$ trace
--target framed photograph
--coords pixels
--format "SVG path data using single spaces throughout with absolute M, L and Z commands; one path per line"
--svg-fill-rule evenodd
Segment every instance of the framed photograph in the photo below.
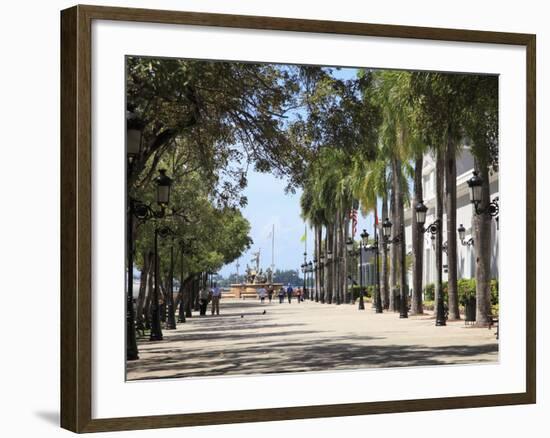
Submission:
M 88 6 L 77 6 L 61 11 L 61 426 L 77 433 L 536 403 L 536 334 L 535 35 L 451 29 Z

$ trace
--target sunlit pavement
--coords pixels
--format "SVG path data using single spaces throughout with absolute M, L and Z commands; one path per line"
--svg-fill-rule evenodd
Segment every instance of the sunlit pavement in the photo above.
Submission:
M 432 315 L 414 316 L 401 320 L 398 313 L 388 312 L 376 315 L 368 302 L 364 311 L 351 304 L 331 305 L 305 301 L 279 304 L 277 300 L 263 304 L 255 300 L 224 299 L 220 303 L 221 316 L 211 316 L 209 307 L 207 316 L 201 317 L 196 313 L 184 323 L 179 323 L 176 330 L 163 330 L 164 340 L 159 342 L 139 341 L 139 360 L 127 362 L 128 380 L 156 378 L 274 373 L 355 369 L 376 367 L 429 366 L 449 364 L 484 363 L 498 361 L 498 342 L 493 329 L 468 327 L 461 321 L 448 322 L 445 327 L 436 327 Z

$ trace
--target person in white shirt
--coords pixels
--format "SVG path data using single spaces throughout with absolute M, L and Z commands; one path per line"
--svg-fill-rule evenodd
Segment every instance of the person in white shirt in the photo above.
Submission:
M 214 285 L 211 291 L 212 300 L 212 304 L 211 313 L 213 316 L 214 314 L 219 315 L 219 306 L 221 295 L 221 291 L 222 293 L 220 286 L 219 288 L 215 282 Z
M 258 290 L 258 294 L 260 298 L 261 303 L 263 303 L 267 295 L 267 292 L 265 288 L 263 287 L 262 287 Z
M 201 288 L 199 292 L 200 312 L 200 316 L 202 316 L 206 315 L 207 307 L 210 295 L 209 291 L 205 288 Z

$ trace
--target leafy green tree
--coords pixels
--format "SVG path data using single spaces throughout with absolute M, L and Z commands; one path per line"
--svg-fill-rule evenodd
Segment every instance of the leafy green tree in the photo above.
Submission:
M 435 150 L 438 176 L 436 180 L 438 204 L 437 219 L 442 220 L 442 210 L 443 174 L 445 179 L 445 208 L 447 212 L 447 253 L 449 269 L 448 273 L 449 319 L 459 319 L 457 276 L 456 195 L 456 155 L 463 139 L 468 136 L 477 139 L 472 151 L 476 159 L 476 167 L 485 174 L 484 205 L 489 203 L 488 171 L 496 163 L 498 155 L 498 79 L 494 76 L 463 74 L 433 73 L 414 73 L 413 84 L 416 94 L 415 104 L 417 108 L 416 116 L 419 128 L 425 139 Z M 475 217 L 473 229 L 479 234 L 474 238 L 481 243 L 476 245 L 477 259 L 476 274 L 481 276 L 478 281 L 479 299 L 477 312 L 479 324 L 486 324 L 490 308 L 488 304 L 490 268 L 490 219 L 484 215 Z M 440 268 L 439 241 L 436 258 Z

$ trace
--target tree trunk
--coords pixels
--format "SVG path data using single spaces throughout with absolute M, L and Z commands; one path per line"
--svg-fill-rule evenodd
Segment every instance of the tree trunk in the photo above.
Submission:
M 318 269 L 316 271 L 316 294 L 317 300 L 321 294 L 321 282 L 322 270 L 320 267 L 320 256 L 322 252 L 322 227 L 316 224 L 315 231 L 316 238 L 315 241 L 315 250 L 317 261 L 317 265 Z
M 195 273 L 191 275 L 192 279 L 189 284 L 186 293 L 185 314 L 186 318 L 192 317 L 192 312 L 194 308 L 196 300 L 198 286 L 199 278 L 199 274 Z
M 145 326 L 143 314 L 145 303 L 147 288 L 147 282 L 150 275 L 152 256 L 152 251 L 146 251 L 143 255 L 143 267 L 141 271 L 140 278 L 140 286 L 137 303 L 136 312 L 136 329 L 143 330 Z
M 394 236 L 400 236 L 399 242 L 392 246 L 396 246 L 397 253 L 396 257 L 398 261 L 400 277 L 399 281 L 400 285 L 400 309 L 400 317 L 407 317 L 408 309 L 407 301 L 408 293 L 406 259 L 406 245 L 404 217 L 404 206 L 402 182 L 402 165 L 401 160 L 394 157 L 392 161 L 393 173 L 393 182 L 395 193 L 395 213 L 396 222 L 394 222 Z
M 346 243 L 349 238 L 349 224 L 350 222 L 348 213 L 345 216 L 343 234 L 342 245 L 341 249 L 343 257 L 342 276 L 343 302 L 351 302 L 351 296 L 348 289 L 348 258 L 347 247 Z
M 398 254 L 396 246 L 392 244 L 389 244 L 390 260 L 390 283 L 389 306 L 389 310 L 393 311 L 397 311 L 396 302 L 397 279 L 398 259 Z M 392 188 L 390 200 L 390 211 L 392 225 L 397 223 L 396 213 L 395 192 L 395 188 L 392 182 Z M 395 234 L 395 227 L 392 227 L 392 238 Z
M 154 253 L 150 253 L 150 271 L 148 277 L 148 282 L 144 313 L 145 317 L 145 328 L 150 330 L 151 326 L 150 324 L 151 322 L 151 303 L 154 292 L 153 291 L 154 287 L 153 283 L 154 277 L 154 268 L 153 270 L 154 262 Z
M 388 202 L 387 195 L 382 196 L 382 220 L 379 224 L 379 233 L 378 233 L 381 249 L 382 258 L 381 265 L 381 292 L 383 308 L 388 309 L 389 308 L 390 292 L 389 288 L 388 267 L 388 250 L 387 245 L 383 245 L 383 237 L 382 224 L 384 219 L 388 217 Z
M 457 208 L 456 181 L 456 148 L 453 139 L 449 136 L 447 142 L 445 162 L 446 160 L 445 173 L 445 189 L 447 241 L 448 292 L 449 320 L 460 320 L 458 297 L 457 276 L 457 239 L 456 212 Z
M 325 235 L 323 253 L 324 251 L 324 259 L 322 279 L 322 296 L 321 302 L 326 303 L 328 299 L 327 289 L 328 275 L 328 263 L 327 259 L 328 241 L 328 236 L 329 232 L 328 230 L 329 226 L 325 224 Z
M 332 240 L 331 244 L 332 258 L 331 268 L 332 272 L 331 274 L 333 295 L 332 298 L 332 303 L 337 304 L 339 290 L 338 289 L 338 281 L 337 274 L 338 276 L 337 255 L 338 225 L 338 219 L 337 217 L 333 227 Z
M 413 290 L 411 306 L 411 314 L 423 314 L 422 290 L 423 268 L 424 234 L 420 229 L 416 217 L 415 206 L 423 200 L 422 174 L 423 168 L 423 155 L 419 154 L 415 159 L 414 182 L 414 193 L 412 205 L 412 218 L 411 222 L 413 262 Z
M 444 181 L 444 160 L 443 153 L 439 148 L 436 153 L 436 219 L 439 225 L 439 232 L 437 233 L 436 240 L 435 256 L 436 260 L 436 277 L 434 303 L 434 310 L 437 311 L 439 300 L 440 290 L 443 287 L 442 282 L 442 271 L 443 267 L 442 250 L 443 232 L 442 234 L 444 204 L 443 199 L 444 187 L 443 189 Z M 441 290 L 441 296 L 443 296 L 443 291 Z
M 473 215 L 472 219 L 474 232 L 474 246 L 476 253 L 476 325 L 481 326 L 487 326 L 489 323 L 489 318 L 491 314 L 490 292 L 491 244 L 491 216 L 487 214 Z M 480 176 L 483 181 L 481 202 L 478 209 L 485 212 L 490 202 L 489 172 L 486 166 L 482 166 L 479 170 Z
M 334 287 L 333 278 L 334 266 L 333 259 L 329 260 L 328 257 L 328 253 L 334 254 L 333 250 L 334 232 L 334 225 L 330 224 L 327 228 L 328 229 L 327 248 L 327 303 L 331 304 L 333 299 L 334 293 Z
M 338 304 L 343 303 L 345 299 L 346 287 L 346 265 L 345 261 L 346 257 L 345 234 L 346 236 L 345 229 L 347 225 L 347 220 L 346 216 L 344 212 L 342 212 L 342 215 L 338 229 L 339 236 L 338 241 L 338 271 L 339 293 Z

